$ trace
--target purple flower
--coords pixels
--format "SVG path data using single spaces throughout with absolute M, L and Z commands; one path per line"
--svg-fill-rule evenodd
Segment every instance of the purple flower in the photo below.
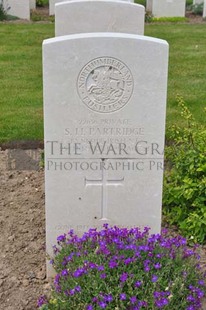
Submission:
M 107 274 L 104 273 L 100 274 L 100 278 L 103 279 L 107 278 L 106 277 L 106 275 Z
M 198 283 L 199 285 L 204 286 L 205 284 L 204 280 L 199 280 Z
M 130 298 L 130 302 L 133 304 L 134 304 L 138 301 L 137 300 L 136 296 L 133 296 Z
M 63 269 L 65 270 L 62 270 L 61 275 L 64 276 L 68 276 L 68 274 L 69 274 L 67 269 Z
M 131 258 L 126 258 L 128 259 L 124 260 L 124 264 L 127 265 L 128 265 L 133 262 L 133 259 Z
M 109 303 L 110 302 L 114 299 L 113 298 L 111 294 L 104 296 L 104 301 Z
M 197 308 L 192 305 L 189 306 L 185 309 L 188 310 L 197 310 L 195 309 Z
M 187 301 L 192 302 L 196 301 L 195 300 L 195 298 L 191 295 L 190 294 L 187 298 Z
M 148 266 L 147 265 L 144 269 L 145 272 L 149 272 L 150 271 L 150 267 Z
M 156 269 L 160 269 L 162 267 L 160 263 L 156 263 L 155 265 L 154 263 L 154 268 Z
M 61 235 L 57 237 L 57 242 L 64 242 L 66 239 L 66 235 L 64 234 L 65 235 Z
M 113 269 L 113 268 L 117 267 L 117 263 L 114 261 L 110 261 L 109 264 L 109 268 Z
M 136 281 L 138 282 L 135 282 L 134 286 L 137 288 L 139 288 L 142 284 L 142 282 L 140 281 Z
M 73 277 L 77 278 L 82 276 L 85 272 L 84 268 L 81 268 L 77 269 L 75 272 L 74 270 Z
M 165 298 L 161 298 L 161 299 L 155 301 L 155 305 L 159 308 L 163 308 L 164 306 L 168 305 L 169 301 Z
M 143 307 L 147 307 L 148 305 L 146 301 L 139 301 L 138 304 L 138 306 Z
M 127 280 L 128 276 L 128 274 L 124 272 L 124 273 L 121 274 L 120 279 L 121 282 L 125 282 Z
M 48 303 L 47 299 L 45 295 L 41 295 L 43 296 L 40 296 L 37 302 L 38 307 L 44 306 L 43 305 Z
M 75 289 L 71 289 L 69 292 L 69 293 L 72 297 L 75 293 Z
M 99 304 L 100 307 L 102 308 L 106 308 L 107 306 L 107 305 L 104 301 L 100 301 Z
M 87 304 L 86 310 L 93 310 L 93 307 L 90 303 L 88 306 Z
M 150 280 L 154 283 L 157 282 L 158 278 L 158 276 L 154 275 L 152 275 L 152 279 Z
M 126 294 L 125 293 L 121 293 L 120 296 L 120 300 L 126 300 Z
M 81 291 L 81 287 L 79 286 L 77 286 L 74 288 L 76 292 L 80 292 Z

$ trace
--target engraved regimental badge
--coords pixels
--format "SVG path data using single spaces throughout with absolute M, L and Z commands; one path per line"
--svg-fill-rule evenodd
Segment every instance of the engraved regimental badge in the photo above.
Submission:
M 78 77 L 77 86 L 78 92 L 81 99 L 86 106 L 90 109 L 97 112 L 102 113 L 110 113 L 118 110 L 124 107 L 128 102 L 132 94 L 133 88 L 133 78 L 130 70 L 124 63 L 117 59 L 110 57 L 101 57 L 93 60 L 83 67 Z

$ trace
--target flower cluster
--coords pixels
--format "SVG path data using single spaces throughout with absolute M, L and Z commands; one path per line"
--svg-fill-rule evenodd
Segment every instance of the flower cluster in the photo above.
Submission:
M 166 233 L 158 234 L 149 234 L 149 228 L 145 228 L 142 232 L 137 228 L 128 229 L 126 228 L 110 227 L 106 223 L 102 230 L 91 229 L 79 238 L 72 230 L 66 235 L 62 235 L 57 238 L 58 245 L 54 247 L 54 258 L 51 262 L 57 273 L 54 280 L 54 290 L 52 294 L 52 298 L 48 301 L 41 296 L 38 304 L 40 309 L 80 309 L 84 310 L 119 309 L 123 310 L 158 309 L 165 309 L 192 310 L 201 309 L 201 301 L 204 296 L 205 288 L 204 280 L 199 267 L 198 260 L 197 247 L 188 249 L 185 239 L 179 236 L 173 238 L 167 237 Z

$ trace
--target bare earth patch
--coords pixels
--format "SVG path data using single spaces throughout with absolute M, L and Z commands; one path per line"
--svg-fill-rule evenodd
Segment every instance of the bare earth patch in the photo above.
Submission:
M 8 151 L 0 151 L 0 236 L 0 296 L 0 309 L 9 310 L 29 310 L 36 309 L 36 300 L 49 286 L 46 280 L 45 263 L 45 232 L 44 199 L 44 174 L 43 170 L 35 171 L 8 171 Z

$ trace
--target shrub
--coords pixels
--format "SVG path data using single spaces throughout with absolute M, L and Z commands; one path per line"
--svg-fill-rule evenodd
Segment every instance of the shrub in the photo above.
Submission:
M 198 263 L 197 246 L 193 250 L 187 248 L 185 239 L 179 236 L 172 238 L 168 237 L 164 234 L 149 235 L 149 229 L 145 228 L 142 233 L 137 227 L 132 229 L 113 227 L 109 228 L 106 223 L 102 230 L 91 229 L 81 237 L 75 236 L 72 230 L 66 235 L 62 235 L 57 238 L 58 246 L 54 247 L 55 256 L 52 262 L 57 273 L 54 282 L 54 290 L 49 301 L 44 295 L 39 298 L 38 305 L 41 310 L 46 309 L 58 310 L 75 309 L 79 310 L 108 309 L 113 310 L 164 309 L 193 310 L 201 308 L 201 300 L 204 296 L 205 286 Z
M 202 17 L 203 13 L 203 2 L 199 4 L 192 5 L 191 9 L 193 14 L 196 15 L 201 15 Z
M 36 0 L 36 6 L 40 7 L 44 7 L 44 6 L 48 5 L 49 1 L 47 0 Z
M 170 146 L 166 147 L 165 154 L 166 161 L 171 167 L 165 170 L 165 175 L 163 201 L 163 210 L 167 218 L 171 224 L 176 224 L 180 229 L 183 235 L 194 240 L 196 242 L 204 243 L 206 239 L 206 128 L 196 123 L 191 113 L 180 97 L 179 100 L 179 105 L 183 119 L 188 123 L 183 129 L 176 126 L 171 127 L 168 132 L 168 139 L 172 142 Z
M 7 10 L 4 6 L 4 1 L 2 0 L 0 0 L 0 21 L 8 19 L 7 18 Z
M 152 17 L 151 22 L 162 23 L 168 22 L 169 23 L 173 23 L 186 22 L 189 20 L 185 17 Z

